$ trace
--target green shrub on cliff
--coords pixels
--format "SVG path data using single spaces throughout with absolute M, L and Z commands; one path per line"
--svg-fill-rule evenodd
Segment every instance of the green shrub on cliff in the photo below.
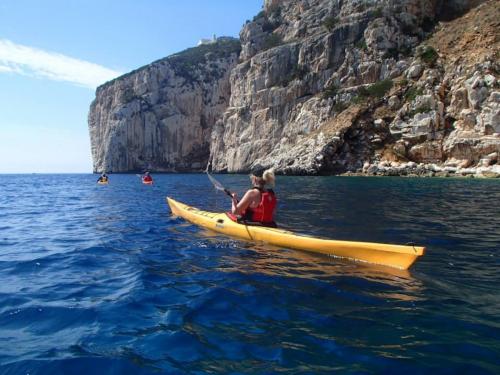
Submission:
M 238 54 L 241 50 L 241 45 L 238 39 L 230 38 L 219 38 L 215 43 L 203 45 L 187 49 L 181 52 L 167 58 L 167 60 L 171 65 L 176 73 L 177 74 L 189 80 L 196 80 L 196 75 L 194 74 L 194 70 L 198 65 L 205 66 L 208 61 L 212 61 L 221 58 L 225 58 L 233 54 Z
M 418 96 L 422 95 L 423 93 L 423 89 L 419 87 L 413 86 L 408 89 L 408 90 L 405 94 L 405 99 L 408 101 L 412 101 Z
M 338 23 L 340 18 L 332 16 L 328 16 L 328 18 L 327 16 L 323 22 L 323 26 L 330 32 L 333 31 L 335 27 Z
M 337 85 L 333 83 L 326 87 L 322 94 L 322 97 L 325 99 L 333 97 L 337 94 L 338 90 L 339 89 Z
M 265 37 L 263 45 L 263 50 L 267 50 L 278 46 L 283 44 L 283 40 L 282 39 L 279 35 L 275 34 L 270 34 Z
M 393 81 L 390 79 L 384 79 L 386 80 L 379 81 L 373 84 L 368 86 L 366 89 L 367 95 L 373 97 L 382 98 L 393 86 Z
M 202 45 L 184 50 L 167 58 L 168 61 L 172 64 L 184 63 L 190 65 L 204 64 L 208 60 L 213 60 L 226 57 L 234 53 L 240 54 L 241 49 L 241 45 L 238 39 L 230 38 L 220 38 L 214 43 Z
M 386 80 L 379 81 L 368 86 L 363 86 L 359 87 L 357 94 L 352 100 L 353 103 L 360 103 L 369 98 L 381 98 L 385 96 L 388 91 L 392 88 L 394 83 L 391 79 L 384 79 Z
M 422 61 L 426 63 L 427 65 L 431 66 L 436 62 L 439 57 L 438 53 L 437 52 L 433 47 L 429 46 L 425 46 L 419 50 L 418 55 Z
M 366 42 L 364 38 L 361 38 L 357 43 L 356 41 L 355 47 L 362 50 L 367 50 L 367 46 Z
M 105 87 L 110 85 L 117 80 L 120 80 L 126 77 L 131 76 L 143 70 L 155 65 L 164 65 L 166 61 L 171 64 L 173 71 L 189 80 L 195 79 L 194 69 L 197 65 L 204 64 L 208 61 L 229 57 L 232 53 L 239 54 L 241 50 L 241 45 L 239 39 L 228 37 L 219 37 L 215 43 L 190 48 L 165 58 L 157 60 L 150 64 L 141 67 L 105 83 L 101 87 Z
M 434 109 L 427 104 L 422 104 L 422 105 L 409 112 L 408 115 L 409 118 L 413 118 L 416 115 L 422 113 L 427 113 L 433 111 Z

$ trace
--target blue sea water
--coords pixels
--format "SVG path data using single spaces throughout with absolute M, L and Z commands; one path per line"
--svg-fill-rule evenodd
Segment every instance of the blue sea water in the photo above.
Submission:
M 302 374 L 341 373 L 366 374 L 374 373 L 413 374 L 500 373 L 500 180 L 327 177 L 278 177 L 277 191 L 280 201 L 277 220 L 289 228 L 310 234 L 340 239 L 396 243 L 413 242 L 427 246 L 428 251 L 408 272 L 231 239 L 202 229 L 171 216 L 165 201 L 166 195 L 207 210 L 220 211 L 229 209 L 228 198 L 215 191 L 203 174 L 155 175 L 155 186 L 143 186 L 135 175 L 112 175 L 109 186 L 95 185 L 96 175 L 0 175 L 0 374 L 213 374 L 286 373 Z M 228 186 L 242 193 L 248 184 L 248 176 L 226 175 L 217 177 Z

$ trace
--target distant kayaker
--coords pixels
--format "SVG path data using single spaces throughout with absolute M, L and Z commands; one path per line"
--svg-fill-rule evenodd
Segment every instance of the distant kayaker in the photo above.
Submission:
M 255 222 L 267 226 L 276 227 L 274 217 L 277 200 L 274 191 L 266 188 L 266 184 L 274 187 L 275 181 L 275 177 L 273 169 L 269 169 L 265 170 L 261 167 L 252 169 L 250 177 L 252 184 L 252 188 L 248 190 L 239 202 L 236 193 L 232 193 L 232 214 L 241 217 L 242 221 Z
M 107 183 L 109 180 L 108 176 L 104 171 L 98 179 L 97 182 L 100 183 Z
M 153 181 L 152 177 L 148 171 L 147 170 L 142 178 L 143 183 L 152 183 Z

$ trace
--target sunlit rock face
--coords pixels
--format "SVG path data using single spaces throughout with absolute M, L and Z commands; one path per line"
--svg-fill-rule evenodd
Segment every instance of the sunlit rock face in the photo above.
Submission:
M 263 11 L 244 26 L 240 34 L 242 45 L 241 60 L 231 73 L 231 97 L 229 106 L 212 132 L 211 159 L 213 168 L 219 171 L 240 172 L 247 171 L 255 164 L 276 168 L 280 173 L 305 174 L 360 172 L 385 173 L 383 165 L 393 166 L 389 173 L 428 173 L 427 168 L 409 171 L 406 165 L 460 164 L 470 166 L 478 163 L 499 151 L 497 80 L 498 69 L 494 56 L 471 48 L 467 51 L 449 51 L 441 47 L 438 37 L 422 43 L 429 36 L 448 33 L 446 27 L 455 28 L 455 40 L 449 40 L 450 46 L 466 38 L 468 24 L 462 19 L 440 24 L 439 20 L 455 18 L 482 2 L 461 0 L 451 1 L 424 0 L 338 1 L 322 0 L 296 1 L 265 0 Z M 481 21 L 475 31 L 478 35 L 499 32 L 491 29 L 498 11 L 493 2 L 488 2 L 462 17 Z M 459 64 L 456 54 L 468 53 L 467 64 Z M 484 46 L 494 50 L 494 45 Z
M 89 112 L 89 126 L 94 166 L 94 171 L 122 172 L 139 171 L 147 169 L 155 171 L 190 171 L 205 168 L 208 159 L 210 137 L 214 123 L 222 114 L 228 105 L 230 94 L 229 73 L 236 64 L 241 45 L 238 40 L 220 37 L 216 43 L 193 48 L 153 63 L 116 79 L 98 88 Z
M 183 59 L 181 67 L 188 68 L 189 78 L 167 58 L 99 88 L 89 118 L 95 168 L 128 171 L 146 168 L 165 171 L 200 170 L 209 162 L 213 170 L 221 172 L 247 172 L 255 165 L 275 168 L 279 174 L 323 174 L 352 173 L 392 175 L 495 175 L 500 151 L 498 52 L 500 9 L 495 1 L 461 0 L 265 0 L 263 10 L 244 25 L 240 33 L 241 51 L 237 58 L 235 52 L 195 60 Z

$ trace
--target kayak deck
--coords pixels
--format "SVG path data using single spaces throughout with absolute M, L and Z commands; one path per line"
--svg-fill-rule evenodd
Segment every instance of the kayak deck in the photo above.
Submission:
M 398 245 L 364 242 L 345 241 L 325 239 L 304 235 L 281 229 L 258 226 L 250 226 L 234 222 L 224 213 L 215 213 L 200 210 L 167 197 L 167 201 L 173 214 L 205 228 L 221 233 L 253 241 L 260 241 L 282 247 L 309 251 L 344 258 L 403 269 L 408 269 L 425 251 L 425 247 L 402 245 Z

